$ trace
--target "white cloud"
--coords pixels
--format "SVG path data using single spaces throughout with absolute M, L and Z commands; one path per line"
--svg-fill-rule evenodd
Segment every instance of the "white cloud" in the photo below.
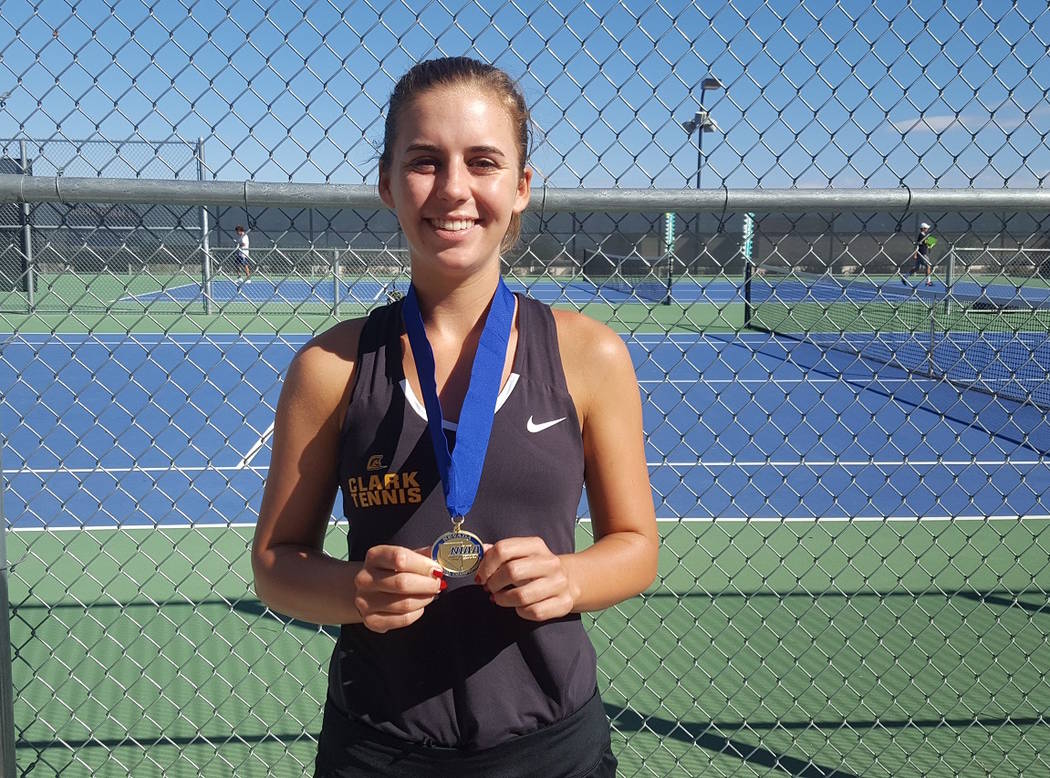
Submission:
M 952 115 L 933 116 L 922 116 L 890 122 L 892 126 L 901 133 L 940 133 L 953 128 L 969 129 L 969 126 L 979 127 L 976 118 Z
M 952 129 L 962 129 L 973 134 L 988 126 L 997 127 L 1002 130 L 1010 130 L 1032 122 L 1036 116 L 1044 116 L 1050 114 L 1050 106 L 1042 106 L 1031 111 L 1026 115 L 1012 107 L 989 115 L 943 115 L 921 116 L 889 122 L 899 133 L 935 133 L 939 134 Z

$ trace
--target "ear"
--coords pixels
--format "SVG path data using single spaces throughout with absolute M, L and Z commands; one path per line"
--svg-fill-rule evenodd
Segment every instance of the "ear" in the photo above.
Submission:
M 523 212 L 530 202 L 531 196 L 531 181 L 533 173 L 531 167 L 525 167 L 523 173 L 519 179 L 513 212 L 519 214 Z
M 379 172 L 379 180 L 378 189 L 381 200 L 393 211 L 395 208 L 393 197 L 390 188 L 390 179 L 389 174 L 385 166 L 380 165 Z

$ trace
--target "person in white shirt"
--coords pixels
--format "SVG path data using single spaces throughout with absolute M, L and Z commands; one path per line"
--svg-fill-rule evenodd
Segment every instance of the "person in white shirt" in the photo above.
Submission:
M 235 229 L 238 236 L 236 255 L 238 262 L 238 280 L 240 281 L 240 275 L 242 268 L 246 282 L 251 284 L 251 270 L 249 250 L 250 244 L 248 235 L 245 229 L 242 225 L 237 225 Z

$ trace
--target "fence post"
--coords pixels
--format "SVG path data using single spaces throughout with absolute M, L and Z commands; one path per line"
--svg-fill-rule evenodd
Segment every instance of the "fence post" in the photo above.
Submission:
M 4 483 L 2 465 L 2 444 L 0 444 L 0 778 L 13 778 L 16 774 L 15 745 L 15 727 L 13 705 L 12 663 L 10 633 L 10 617 L 8 591 L 8 566 L 6 544 L 7 524 L 3 509 L 3 499 Z

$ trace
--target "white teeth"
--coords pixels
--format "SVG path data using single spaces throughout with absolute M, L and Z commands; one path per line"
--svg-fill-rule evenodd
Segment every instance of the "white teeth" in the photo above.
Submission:
M 473 226 L 475 222 L 472 220 L 451 220 L 431 219 L 431 223 L 437 228 L 448 231 L 459 231 L 467 229 Z

